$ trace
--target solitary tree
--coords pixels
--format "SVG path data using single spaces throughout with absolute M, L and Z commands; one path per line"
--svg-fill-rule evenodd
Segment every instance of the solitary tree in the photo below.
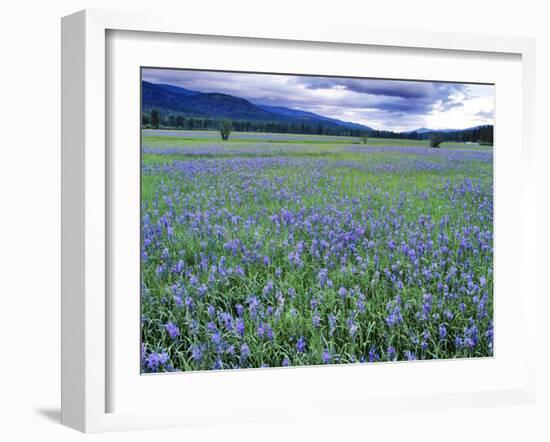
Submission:
M 442 142 L 444 141 L 442 136 L 439 134 L 434 134 L 430 139 L 430 147 L 435 148 L 439 148 Z
M 228 140 L 232 129 L 232 125 L 230 121 L 228 120 L 224 120 L 221 124 L 220 131 L 221 137 L 224 141 Z
M 157 109 L 153 109 L 151 112 L 151 124 L 153 128 L 158 129 L 160 125 L 160 111 Z
M 367 144 L 368 142 L 368 134 L 367 132 L 363 132 L 360 137 L 361 141 L 363 144 Z

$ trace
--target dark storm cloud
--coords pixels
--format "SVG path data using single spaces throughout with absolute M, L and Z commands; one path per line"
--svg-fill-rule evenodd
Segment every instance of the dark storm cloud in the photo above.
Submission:
M 474 97 L 475 87 L 467 84 L 417 81 L 386 80 L 284 75 L 256 74 L 224 72 L 154 69 L 143 69 L 143 79 L 155 83 L 166 83 L 201 92 L 218 92 L 242 97 L 254 103 L 281 106 L 304 110 L 344 120 L 357 122 L 381 128 L 400 128 L 408 130 L 429 124 L 429 117 L 436 113 L 441 114 L 464 107 L 464 103 Z M 479 111 L 476 116 L 476 121 L 487 119 L 489 114 Z
M 359 93 L 371 95 L 394 97 L 398 97 L 406 99 L 426 99 L 445 98 L 455 91 L 463 89 L 463 85 L 457 84 L 427 82 L 411 81 L 390 80 L 372 79 L 350 79 L 334 78 L 312 77 L 297 77 L 297 83 L 303 84 L 307 89 L 335 89 L 342 88 Z
M 353 79 L 310 77 L 296 77 L 296 82 L 308 89 L 317 90 L 321 89 L 330 90 L 342 89 L 354 92 L 363 96 L 367 107 L 369 107 L 371 96 L 387 98 L 378 102 L 375 108 L 385 110 L 389 112 L 400 112 L 405 111 L 419 113 L 430 111 L 434 105 L 440 104 L 442 110 L 446 110 L 463 105 L 461 102 L 456 102 L 451 99 L 459 93 L 466 95 L 466 84 L 448 83 L 371 79 Z M 400 100 L 391 100 L 395 98 Z

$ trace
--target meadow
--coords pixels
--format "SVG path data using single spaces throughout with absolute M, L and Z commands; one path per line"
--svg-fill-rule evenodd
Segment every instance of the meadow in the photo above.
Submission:
M 493 356 L 493 149 L 475 144 L 443 143 L 440 148 L 429 148 L 425 140 L 370 139 L 366 145 L 351 137 L 282 134 L 234 133 L 228 141 L 220 141 L 218 132 L 168 131 L 145 130 L 142 134 L 142 203 L 141 274 L 142 373 L 158 372 L 291 366 Z

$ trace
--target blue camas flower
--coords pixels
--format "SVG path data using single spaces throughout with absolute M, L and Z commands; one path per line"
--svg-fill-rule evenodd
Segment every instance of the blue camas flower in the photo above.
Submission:
M 297 342 L 296 347 L 296 348 L 299 353 L 303 353 L 305 351 L 306 347 L 306 342 L 304 337 L 302 336 L 300 336 Z
M 246 343 L 243 343 L 241 346 L 240 350 L 242 359 L 246 359 L 248 357 L 250 352 L 249 347 Z
M 445 340 L 447 336 L 447 329 L 445 325 L 443 324 L 442 323 L 439 327 L 439 336 L 441 340 Z
M 493 354 L 493 236 L 492 151 L 471 146 L 434 149 L 403 141 L 407 146 L 390 146 L 379 143 L 366 147 L 349 140 L 324 140 L 310 135 L 254 133 L 255 141 L 238 131 L 238 142 L 226 144 L 197 135 L 201 143 L 190 143 L 183 137 L 166 139 L 143 136 L 141 174 L 149 184 L 142 189 L 141 217 L 141 370 L 147 373 L 186 369 L 195 370 L 275 367 L 297 364 L 365 362 L 484 356 Z
M 164 325 L 164 327 L 171 338 L 173 339 L 177 338 L 180 334 L 180 330 L 176 325 L 171 322 L 168 322 L 168 323 Z

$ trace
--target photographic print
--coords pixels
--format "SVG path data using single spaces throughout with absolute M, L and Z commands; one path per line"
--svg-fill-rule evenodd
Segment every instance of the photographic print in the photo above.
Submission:
M 493 138 L 494 84 L 211 71 L 143 67 L 141 73 L 141 372 L 146 373 L 487 357 L 493 356 Z

